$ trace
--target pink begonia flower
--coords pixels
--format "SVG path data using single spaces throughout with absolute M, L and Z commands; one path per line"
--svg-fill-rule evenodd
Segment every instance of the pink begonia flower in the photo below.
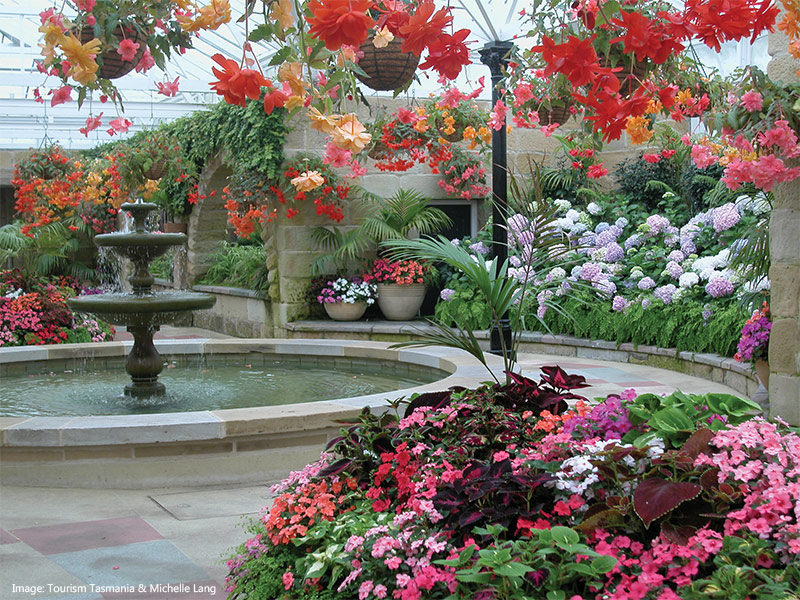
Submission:
M 91 12 L 96 5 L 96 0 L 75 0 L 75 3 L 78 9 L 87 12 Z
M 284 586 L 285 590 L 289 590 L 292 586 L 294 582 L 294 577 L 292 571 L 286 571 L 282 576 L 282 582 Z
M 500 100 L 498 100 L 490 114 L 490 118 L 488 122 L 488 125 L 495 130 L 499 131 L 505 124 L 506 116 L 508 112 L 508 107 Z
M 714 155 L 709 147 L 700 145 L 693 145 L 691 152 L 691 157 L 698 169 L 702 169 L 711 166 L 717 162 L 717 157 Z
M 79 129 L 79 132 L 84 134 L 87 138 L 89 132 L 95 130 L 101 126 L 101 119 L 103 115 L 102 112 L 96 117 L 89 116 L 86 120 L 86 126 Z
M 758 142 L 761 146 L 766 147 L 777 146 L 789 158 L 795 158 L 800 156 L 800 147 L 797 136 L 794 131 L 790 128 L 787 120 L 777 120 L 772 128 L 759 133 L 757 137 Z
M 452 108 L 457 108 L 459 104 L 465 97 L 456 87 L 449 87 L 441 96 L 441 98 L 438 104 L 443 107 Z
M 351 171 L 344 176 L 347 178 L 355 178 L 363 176 L 368 173 L 368 169 L 359 163 L 355 160 L 352 160 L 349 164 Z
M 138 73 L 143 73 L 147 71 L 154 66 L 155 66 L 155 62 L 152 56 L 148 47 L 146 47 L 142 56 L 138 64 L 136 65 L 135 70 Z
M 179 89 L 179 75 L 174 81 L 170 82 L 155 82 L 155 84 L 158 89 L 158 93 L 164 95 L 168 97 L 175 97 Z
M 761 94 L 753 89 L 744 93 L 741 98 L 741 105 L 749 112 L 753 112 L 760 111 L 763 106 L 763 98 Z
M 532 90 L 532 85 L 528 83 L 522 83 L 517 86 L 513 91 L 514 98 L 514 102 L 513 104 L 515 108 L 519 108 L 521 106 L 526 102 L 534 97 Z
M 477 98 L 483 91 L 485 87 L 485 76 L 481 76 L 478 80 L 478 87 L 470 93 L 463 97 L 465 98 L 463 99 L 470 100 Z
M 642 155 L 643 160 L 644 160 L 649 163 L 656 163 L 660 161 L 662 155 L 650 153 L 647 153 Z
M 44 99 L 42 98 L 38 88 L 34 88 L 33 91 L 35 102 L 40 103 L 44 103 Z
M 49 94 L 52 94 L 51 105 L 53 107 L 57 105 L 72 101 L 71 95 L 72 87 L 67 85 L 55 90 L 50 90 Z
M 132 123 L 131 121 L 122 117 L 118 117 L 118 118 L 110 121 L 109 124 L 111 126 L 106 132 L 111 136 L 113 136 L 115 132 L 126 133 L 131 125 Z
M 91 15 L 88 15 L 86 20 L 88 25 L 93 27 L 96 23 L 96 18 L 95 16 L 90 14 Z
M 347 167 L 352 157 L 352 151 L 340 147 L 329 141 L 325 149 L 325 155 L 322 163 L 330 165 L 335 168 Z
M 559 123 L 551 123 L 551 124 L 541 127 L 541 130 L 545 137 L 550 137 L 560 125 Z
M 123 39 L 119 44 L 117 51 L 124 61 L 132 61 L 135 57 L 140 45 L 139 43 L 135 43 L 130 39 Z

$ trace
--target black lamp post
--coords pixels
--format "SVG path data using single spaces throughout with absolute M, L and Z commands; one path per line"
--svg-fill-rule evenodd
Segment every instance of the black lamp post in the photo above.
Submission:
M 507 199 L 507 147 L 506 128 L 504 126 L 492 132 L 492 176 L 493 210 L 492 253 L 499 266 L 507 259 L 507 247 L 508 239 L 506 225 Z M 502 97 L 499 84 L 503 78 L 503 69 L 507 64 L 509 51 L 513 48 L 512 42 L 495 40 L 487 44 L 479 50 L 481 62 L 490 68 L 492 88 L 492 107 Z M 490 353 L 502 355 L 504 347 L 509 352 L 511 347 L 511 330 L 508 314 L 503 314 L 498 328 L 493 328 L 490 333 Z

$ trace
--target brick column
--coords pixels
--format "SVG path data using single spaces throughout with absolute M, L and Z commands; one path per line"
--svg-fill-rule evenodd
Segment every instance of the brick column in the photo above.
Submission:
M 769 275 L 771 282 L 771 310 L 773 325 L 770 341 L 769 360 L 771 373 L 769 390 L 770 400 L 770 416 L 782 418 L 793 425 L 800 425 L 800 179 L 789 183 L 777 185 L 774 191 L 775 201 L 770 221 L 770 244 L 771 266 Z M 788 39 L 780 31 L 769 35 L 769 51 L 772 58 L 768 67 L 768 74 L 773 81 L 798 82 L 797 72 L 800 63 L 788 54 Z

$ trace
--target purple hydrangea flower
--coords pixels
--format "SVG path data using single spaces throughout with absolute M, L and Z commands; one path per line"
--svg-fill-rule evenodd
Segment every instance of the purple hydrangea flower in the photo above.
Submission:
M 452 299 L 453 295 L 455 294 L 455 290 L 447 288 L 441 290 L 440 294 L 440 298 L 444 301 L 448 301 Z
M 715 276 L 705 285 L 705 292 L 714 298 L 718 298 L 731 295 L 734 290 L 734 286 L 728 279 L 719 276 Z
M 629 236 L 624 243 L 625 250 L 628 250 L 633 247 L 639 247 L 642 243 L 642 237 L 638 234 L 634 234 Z
M 606 262 L 613 263 L 620 261 L 624 258 L 624 250 L 618 243 L 614 242 L 606 246 L 606 251 L 605 258 Z
M 617 236 L 612 228 L 610 228 L 597 235 L 595 242 L 598 247 L 605 247 L 612 243 L 616 241 Z
M 642 298 L 641 304 L 644 309 L 646 309 L 651 306 L 652 303 L 650 299 L 646 298 L 644 298 L 643 300 Z
M 713 217 L 712 215 L 714 229 L 718 233 L 729 229 L 738 223 L 741 217 L 734 203 L 728 203 L 713 210 Z
M 666 270 L 670 276 L 670 277 L 674 279 L 678 279 L 683 273 L 682 267 L 678 263 L 672 260 L 666 265 Z
M 679 263 L 685 259 L 685 256 L 683 252 L 679 250 L 672 250 L 667 257 L 667 261 L 674 261 Z
M 660 215 L 652 215 L 646 219 L 646 223 L 649 227 L 649 232 L 652 236 L 656 235 L 660 233 L 666 228 L 670 226 L 670 222 L 667 218 Z
M 623 297 L 619 295 L 615 295 L 612 301 L 612 310 L 616 312 L 624 311 L 629 305 L 629 302 Z
M 681 242 L 680 251 L 687 255 L 687 256 L 695 253 L 697 250 L 695 243 L 691 240 L 685 240 Z
M 670 304 L 673 296 L 677 289 L 675 285 L 671 284 L 667 284 L 659 287 L 654 290 L 654 296 L 659 299 L 666 304 Z
M 587 281 L 593 281 L 598 274 L 602 272 L 602 268 L 600 264 L 588 262 L 581 266 L 580 278 Z
M 599 234 L 609 229 L 610 228 L 610 224 L 606 222 L 600 222 L 595 228 L 595 233 Z
M 484 255 L 488 254 L 490 249 L 481 241 L 469 245 L 469 249 L 472 251 L 479 254 Z
M 644 277 L 639 280 L 637 287 L 641 290 L 647 290 L 651 289 L 655 286 L 655 282 L 652 278 L 648 277 Z
M 627 218 L 621 217 L 615 221 L 615 226 L 617 227 L 621 230 L 628 226 L 629 222 Z
M 617 287 L 615 283 L 607 279 L 597 279 L 592 283 L 593 287 L 606 296 L 610 296 L 616 293 Z

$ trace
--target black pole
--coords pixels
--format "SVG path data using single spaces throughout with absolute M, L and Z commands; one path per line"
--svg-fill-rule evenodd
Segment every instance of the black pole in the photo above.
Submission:
M 493 206 L 492 255 L 500 266 L 506 261 L 508 254 L 507 249 L 508 239 L 506 225 L 507 199 L 507 149 L 506 126 L 492 132 L 492 180 Z M 513 46 L 512 42 L 494 40 L 479 50 L 481 62 L 490 68 L 492 88 L 492 107 L 502 98 L 500 84 L 503 78 L 503 68 L 507 65 L 509 52 Z M 501 318 L 499 326 L 490 330 L 490 350 L 492 354 L 503 355 L 503 348 L 510 352 L 512 338 L 509 316 L 506 312 Z

